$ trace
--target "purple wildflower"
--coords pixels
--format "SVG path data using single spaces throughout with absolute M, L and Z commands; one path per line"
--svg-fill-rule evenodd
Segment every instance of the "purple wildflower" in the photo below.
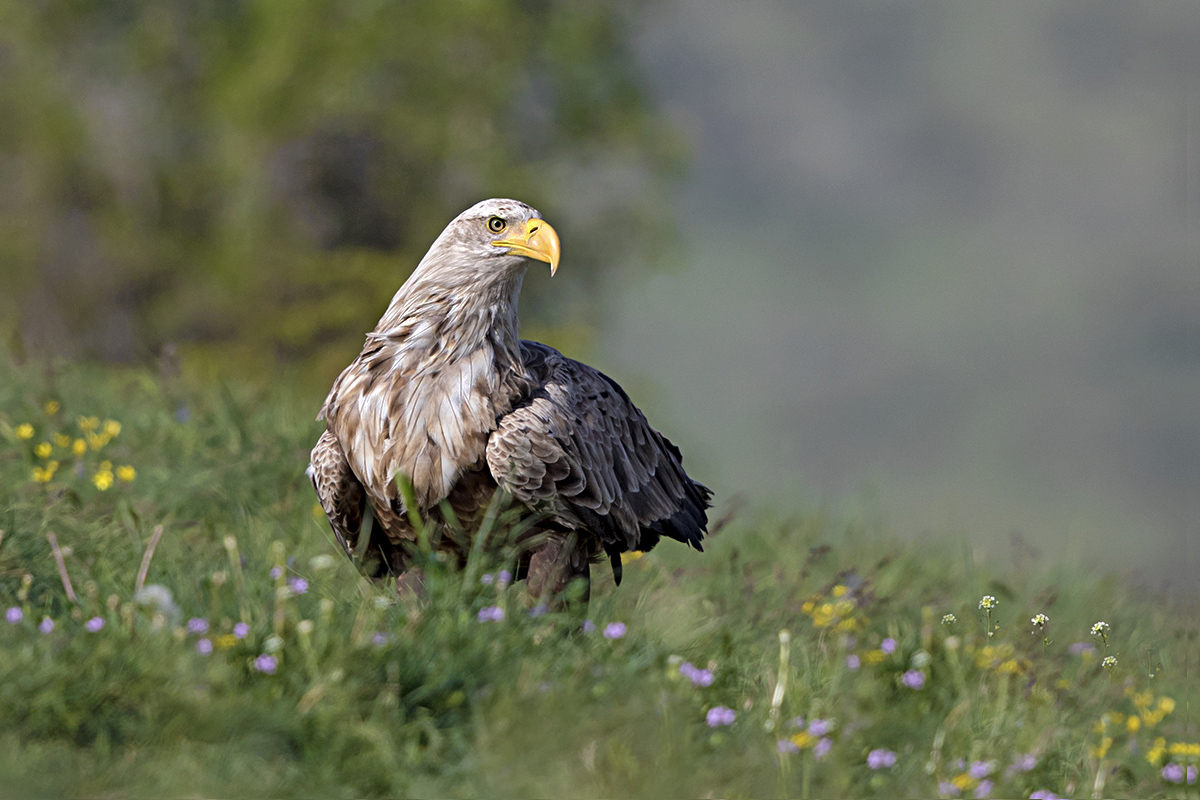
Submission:
M 975 800 L 984 800 L 989 797 L 995 785 L 993 781 L 989 779 L 984 779 L 977 786 L 974 793 Z
M 1047 790 L 1040 790 L 1033 792 L 1030 796 L 1030 800 L 1059 800 L 1055 794 Z
M 261 654 L 253 661 L 253 668 L 257 671 L 267 674 L 274 674 L 278 665 L 278 660 L 274 656 L 267 654 Z
M 803 728 L 805 724 L 805 719 L 801 716 L 797 716 L 788 721 L 788 725 L 793 728 L 799 729 Z
M 502 587 L 506 586 L 512 581 L 512 574 L 510 571 L 501 569 L 497 574 L 497 583 Z
M 897 646 L 896 640 L 890 637 L 886 637 L 880 644 L 880 650 L 886 654 L 891 654 L 896 650 Z
M 1081 655 L 1085 653 L 1095 653 L 1097 648 L 1090 642 L 1077 642 L 1070 645 L 1068 649 L 1068 652 L 1073 655 Z
M 484 573 L 480 578 L 481 584 L 486 585 L 493 585 L 495 578 L 491 573 Z
M 808 728 L 808 732 L 815 737 L 822 737 L 831 730 L 832 726 L 828 720 L 818 718 L 810 721 Z
M 55 623 L 51 618 L 47 616 L 42 621 L 39 626 L 39 630 L 44 634 L 49 634 L 55 629 Z
M 1006 771 L 1006 775 L 1029 772 L 1036 766 L 1037 762 L 1036 756 L 1032 753 L 1028 753 L 1019 756 Z
M 185 424 L 190 420 L 190 411 L 186 406 L 180 405 L 176 411 L 176 418 L 178 423 Z
M 978 780 L 986 777 L 994 771 L 996 764 L 992 761 L 974 761 L 969 765 L 968 772 L 971 777 Z
M 1183 782 L 1185 777 L 1185 772 L 1183 766 L 1175 763 L 1169 763 L 1163 767 L 1161 774 L 1163 779 L 1169 782 L 1178 784 Z
M 882 768 L 889 768 L 895 765 L 897 758 L 897 754 L 889 750 L 880 748 L 870 751 L 867 757 L 867 766 L 873 770 L 878 770 Z
M 100 631 L 105 625 L 105 620 L 98 616 L 90 619 L 86 622 L 84 626 L 87 631 L 94 633 Z
M 5 617 L 8 622 L 12 624 L 20 623 L 23 619 L 23 610 L 19 607 L 14 606 L 7 609 L 5 613 Z
M 547 613 L 548 609 L 547 605 L 543 603 L 539 603 L 529 610 L 529 616 L 532 618 L 537 618 Z
M 505 617 L 504 609 L 498 606 L 486 606 L 478 611 L 477 619 L 482 622 L 491 621 L 501 622 Z
M 614 640 L 622 638 L 626 632 L 626 625 L 621 622 L 613 622 L 605 626 L 603 633 L 604 638 Z
M 272 579 L 278 580 L 283 574 L 283 570 L 281 566 L 275 566 L 270 570 L 269 574 Z
M 851 671 L 855 671 L 859 669 L 861 665 L 861 661 L 858 655 L 852 653 L 846 656 L 845 663 L 846 668 Z
M 843 641 L 843 646 L 847 649 L 853 649 L 857 644 L 857 638 L 852 635 L 847 635 Z
M 376 632 L 372 638 L 372 642 L 375 646 L 380 647 L 384 646 L 388 641 L 388 637 L 386 633 L 382 632 Z
M 820 760 L 824 758 L 830 751 L 833 745 L 832 739 L 828 737 L 823 737 L 814 745 L 813 754 L 815 759 Z
M 249 634 L 249 627 L 247 623 L 243 622 L 239 622 L 233 626 L 233 635 L 238 639 L 243 639 Z
M 960 792 L 959 788 L 953 783 L 949 781 L 942 781 L 938 783 L 938 794 L 947 797 L 956 797 Z
M 714 678 L 713 673 L 709 670 L 699 668 L 689 662 L 684 662 L 680 667 L 679 671 L 682 676 L 686 678 L 695 686 L 707 687 L 713 683 Z
M 306 593 L 309 587 L 307 580 L 301 577 L 293 577 L 288 580 L 288 585 L 292 593 L 298 595 Z
M 717 706 L 709 709 L 706 715 L 706 723 L 709 727 L 713 728 L 732 725 L 736 718 L 736 714 L 733 709 L 725 706 Z
M 903 675 L 901 679 L 902 683 L 907 687 L 915 690 L 919 690 L 923 688 L 925 684 L 926 678 L 923 672 L 916 670 L 908 670 Z
M 192 634 L 205 634 L 209 629 L 209 624 L 204 618 L 194 617 L 189 619 L 186 625 L 187 631 Z
M 583 622 L 581 627 L 582 633 L 589 634 L 595 631 L 595 625 L 592 620 L 588 619 Z
M 207 638 L 200 638 L 196 644 L 196 651 L 201 655 L 206 656 L 211 654 L 213 650 L 213 643 Z
M 777 743 L 777 752 L 781 754 L 793 754 L 799 752 L 799 748 L 795 743 L 788 739 L 779 739 Z
M 1186 769 L 1186 782 L 1189 784 L 1194 784 L 1197 782 L 1198 774 L 1198 770 L 1196 766 L 1188 766 Z

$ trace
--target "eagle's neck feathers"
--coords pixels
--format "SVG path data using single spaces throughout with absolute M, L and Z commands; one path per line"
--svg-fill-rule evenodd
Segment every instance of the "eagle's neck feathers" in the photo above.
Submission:
M 497 419 L 511 409 L 522 368 L 518 333 L 517 302 L 524 270 L 497 270 L 469 281 L 453 270 L 430 271 L 419 268 L 398 292 L 357 359 L 340 377 L 326 403 L 326 415 L 354 470 L 376 504 L 396 501 L 393 479 L 398 471 L 411 479 L 420 505 L 425 509 L 445 498 L 463 471 L 483 463 L 488 436 L 496 427 Z

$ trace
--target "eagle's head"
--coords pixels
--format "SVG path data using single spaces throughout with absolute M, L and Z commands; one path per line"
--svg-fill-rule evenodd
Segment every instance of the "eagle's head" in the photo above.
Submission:
M 459 277 L 477 280 L 523 272 L 531 259 L 549 263 L 552 275 L 557 271 L 560 255 L 560 245 L 556 230 L 545 221 L 537 210 L 519 201 L 508 199 L 489 199 L 477 203 L 453 219 L 435 241 L 418 267 L 418 273 L 428 276 L 449 277 L 451 273 Z

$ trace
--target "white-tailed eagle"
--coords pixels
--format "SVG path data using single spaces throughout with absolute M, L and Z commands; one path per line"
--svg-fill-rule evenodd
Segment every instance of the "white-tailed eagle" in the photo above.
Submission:
M 549 346 L 519 339 L 517 305 L 524 272 L 535 261 L 547 262 L 553 276 L 561 256 L 558 236 L 538 211 L 518 201 L 492 198 L 467 209 L 445 228 L 396 295 L 356 359 L 338 376 L 319 414 L 328 426 L 312 451 L 308 473 L 335 534 L 348 555 L 365 554 L 359 566 L 372 577 L 402 576 L 410 564 L 416 534 L 396 478 L 409 480 L 420 517 L 448 530 L 447 506 L 460 530 L 474 531 L 498 488 L 535 520 L 519 551 L 516 579 L 526 578 L 531 596 L 550 600 L 573 579 L 589 579 L 589 563 L 608 557 L 619 583 L 622 552 L 650 550 L 665 536 L 701 549 L 711 491 L 685 474 L 679 450 L 653 427 L 616 382 L 593 368 L 566 357 Z M 462 560 L 469 545 L 444 534 L 437 545 Z M 363 530 L 368 505 L 376 523 Z

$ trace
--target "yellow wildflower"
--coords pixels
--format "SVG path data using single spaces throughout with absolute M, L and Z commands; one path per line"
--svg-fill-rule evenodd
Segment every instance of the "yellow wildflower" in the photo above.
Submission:
M 112 438 L 118 436 L 122 428 L 121 423 L 115 420 L 109 419 L 104 421 L 103 426 L 103 433 Z
M 31 472 L 31 476 L 34 481 L 40 483 L 44 483 L 48 482 L 52 479 L 58 468 L 59 464 L 57 461 L 48 461 L 44 467 L 34 467 Z
M 1167 749 L 1170 754 L 1174 756 L 1181 756 L 1200 757 L 1200 743 L 1173 742 Z
M 966 790 L 972 787 L 975 782 L 974 778 L 968 773 L 964 772 L 954 777 L 951 782 L 960 790 Z
M 53 415 L 59 410 L 60 406 L 59 402 L 55 400 L 49 400 L 44 405 L 44 410 L 47 415 Z
M 1133 703 L 1140 711 L 1148 708 L 1152 705 L 1154 698 L 1153 692 L 1147 691 L 1133 693 Z
M 881 649 L 874 649 L 865 653 L 862 660 L 869 665 L 881 663 L 884 659 L 885 655 Z
M 213 641 L 217 649 L 227 649 L 235 645 L 237 641 L 237 637 L 233 634 L 227 634 L 216 637 Z
M 1146 757 L 1148 762 L 1152 764 L 1156 764 L 1166 755 L 1166 740 L 1162 737 L 1157 737 L 1152 746 L 1148 751 Z
M 109 471 L 99 471 L 93 476 L 92 481 L 97 488 L 102 491 L 108 490 L 113 485 L 113 473 Z
M 77 420 L 77 424 L 80 429 L 84 431 L 91 431 L 96 430 L 100 424 L 98 417 L 88 417 L 80 416 Z
M 132 466 L 126 465 L 116 468 L 116 477 L 120 480 L 126 482 L 132 482 L 136 477 L 136 471 Z
M 798 747 L 798 748 L 803 749 L 813 744 L 815 740 L 814 736 L 806 731 L 801 731 L 790 737 L 790 741 Z
M 99 470 L 104 471 L 112 471 L 112 462 L 109 460 L 102 460 L 99 465 Z
M 641 551 L 629 551 L 621 554 L 621 563 L 624 565 L 642 558 L 646 554 Z
M 1000 663 L 996 671 L 1001 674 L 1008 674 L 1015 675 L 1021 673 L 1021 666 L 1017 659 L 1008 659 Z
M 1136 733 L 1139 729 L 1141 725 L 1140 719 L 1136 716 L 1131 715 L 1126 721 L 1126 728 L 1131 733 Z
M 87 452 L 87 443 L 82 439 L 75 439 L 72 445 L 72 451 L 77 457 L 81 457 Z
M 845 632 L 853 632 L 861 627 L 859 620 L 852 618 L 847 618 L 842 620 L 837 624 L 836 629 Z
M 1163 696 L 1159 698 L 1157 706 L 1159 711 L 1164 715 L 1172 713 L 1175 708 L 1175 701 L 1171 698 Z
M 52 453 L 52 445 L 48 442 L 40 442 L 34 449 L 35 455 L 40 458 L 48 458 Z
M 60 433 L 60 434 L 55 435 L 54 440 L 55 445 L 64 449 L 68 448 L 71 444 L 71 438 L 69 435 Z
M 812 613 L 815 607 L 815 603 L 811 600 L 806 600 L 801 606 L 801 612 L 807 615 Z
M 840 584 L 833 587 L 831 594 L 836 598 L 840 598 L 847 594 L 848 590 L 846 586 Z
M 101 449 L 110 441 L 110 437 L 105 434 L 97 434 L 90 432 L 86 433 L 87 442 L 91 449 L 97 451 Z
M 15 433 L 18 438 L 23 440 L 27 440 L 32 438 L 34 434 L 34 429 L 32 425 L 28 423 L 24 423 L 17 426 L 15 430 Z

